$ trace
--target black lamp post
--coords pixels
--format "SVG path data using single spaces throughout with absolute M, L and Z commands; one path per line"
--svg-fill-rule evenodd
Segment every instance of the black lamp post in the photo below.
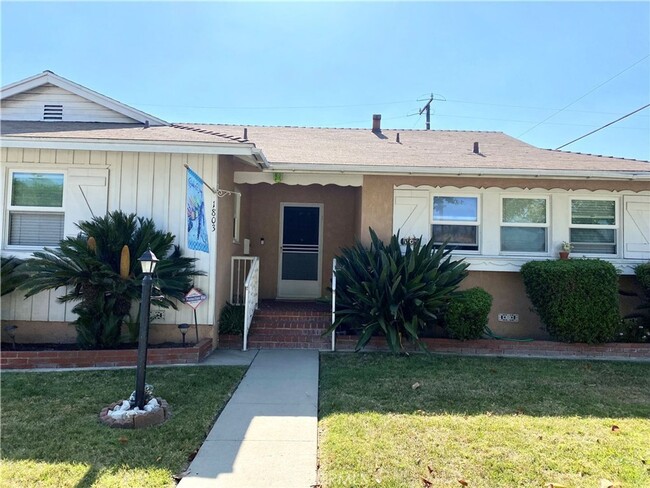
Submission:
M 146 371 L 147 351 L 148 333 L 150 314 L 150 302 L 152 286 L 152 275 L 155 269 L 158 260 L 150 248 L 139 258 L 144 276 L 142 286 L 140 317 L 136 381 L 136 395 L 135 399 L 137 408 L 143 409 L 145 398 L 145 383 Z

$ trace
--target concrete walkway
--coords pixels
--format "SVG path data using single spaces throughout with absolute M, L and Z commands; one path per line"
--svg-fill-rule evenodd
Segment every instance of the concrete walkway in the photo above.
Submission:
M 188 473 L 180 482 L 179 488 L 209 487 L 228 488 L 308 488 L 316 483 L 317 469 L 317 423 L 319 358 L 318 351 L 302 350 L 261 350 L 257 354 L 242 381 L 216 422 L 189 468 Z

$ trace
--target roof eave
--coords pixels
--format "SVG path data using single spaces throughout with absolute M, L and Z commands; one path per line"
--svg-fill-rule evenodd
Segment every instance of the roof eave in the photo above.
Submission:
M 367 165 L 298 164 L 286 163 L 271 163 L 271 169 L 275 171 L 298 172 L 308 173 L 313 172 L 324 173 L 322 172 L 365 174 L 372 175 L 418 175 L 441 176 L 482 177 L 494 176 L 508 178 L 539 178 L 562 179 L 596 179 L 619 180 L 650 180 L 650 171 L 639 171 L 557 170 L 503 168 L 486 168 L 430 167 L 415 167 Z
M 90 139 L 44 138 L 12 136 L 0 136 L 0 146 L 9 148 L 79 150 L 142 152 L 155 152 L 197 154 L 216 154 L 237 156 L 261 168 L 267 167 L 262 165 L 266 160 L 258 149 L 249 143 L 226 143 L 167 141 L 159 141 Z

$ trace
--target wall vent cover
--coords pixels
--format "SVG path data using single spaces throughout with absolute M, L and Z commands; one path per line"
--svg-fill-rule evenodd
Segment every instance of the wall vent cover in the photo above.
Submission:
M 45 104 L 43 114 L 43 120 L 63 120 L 63 105 Z

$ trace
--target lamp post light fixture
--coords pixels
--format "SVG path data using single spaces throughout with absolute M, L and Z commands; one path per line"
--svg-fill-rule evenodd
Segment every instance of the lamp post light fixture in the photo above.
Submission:
M 138 347 L 135 399 L 136 407 L 140 409 L 144 409 L 145 399 L 145 385 L 146 371 L 147 351 L 148 333 L 150 317 L 150 304 L 152 285 L 153 281 L 152 276 L 155 270 L 158 260 L 149 247 L 138 260 L 141 264 L 143 275 L 140 315 L 140 321 Z
M 8 325 L 3 327 L 3 328 L 7 334 L 8 334 L 12 341 L 12 345 L 14 350 L 16 349 L 16 343 L 15 339 L 16 333 L 18 326 L 14 325 Z
M 187 323 L 182 323 L 178 325 L 178 327 L 182 335 L 182 344 L 184 348 L 186 344 L 185 340 L 186 336 L 186 335 L 189 329 L 189 324 Z

